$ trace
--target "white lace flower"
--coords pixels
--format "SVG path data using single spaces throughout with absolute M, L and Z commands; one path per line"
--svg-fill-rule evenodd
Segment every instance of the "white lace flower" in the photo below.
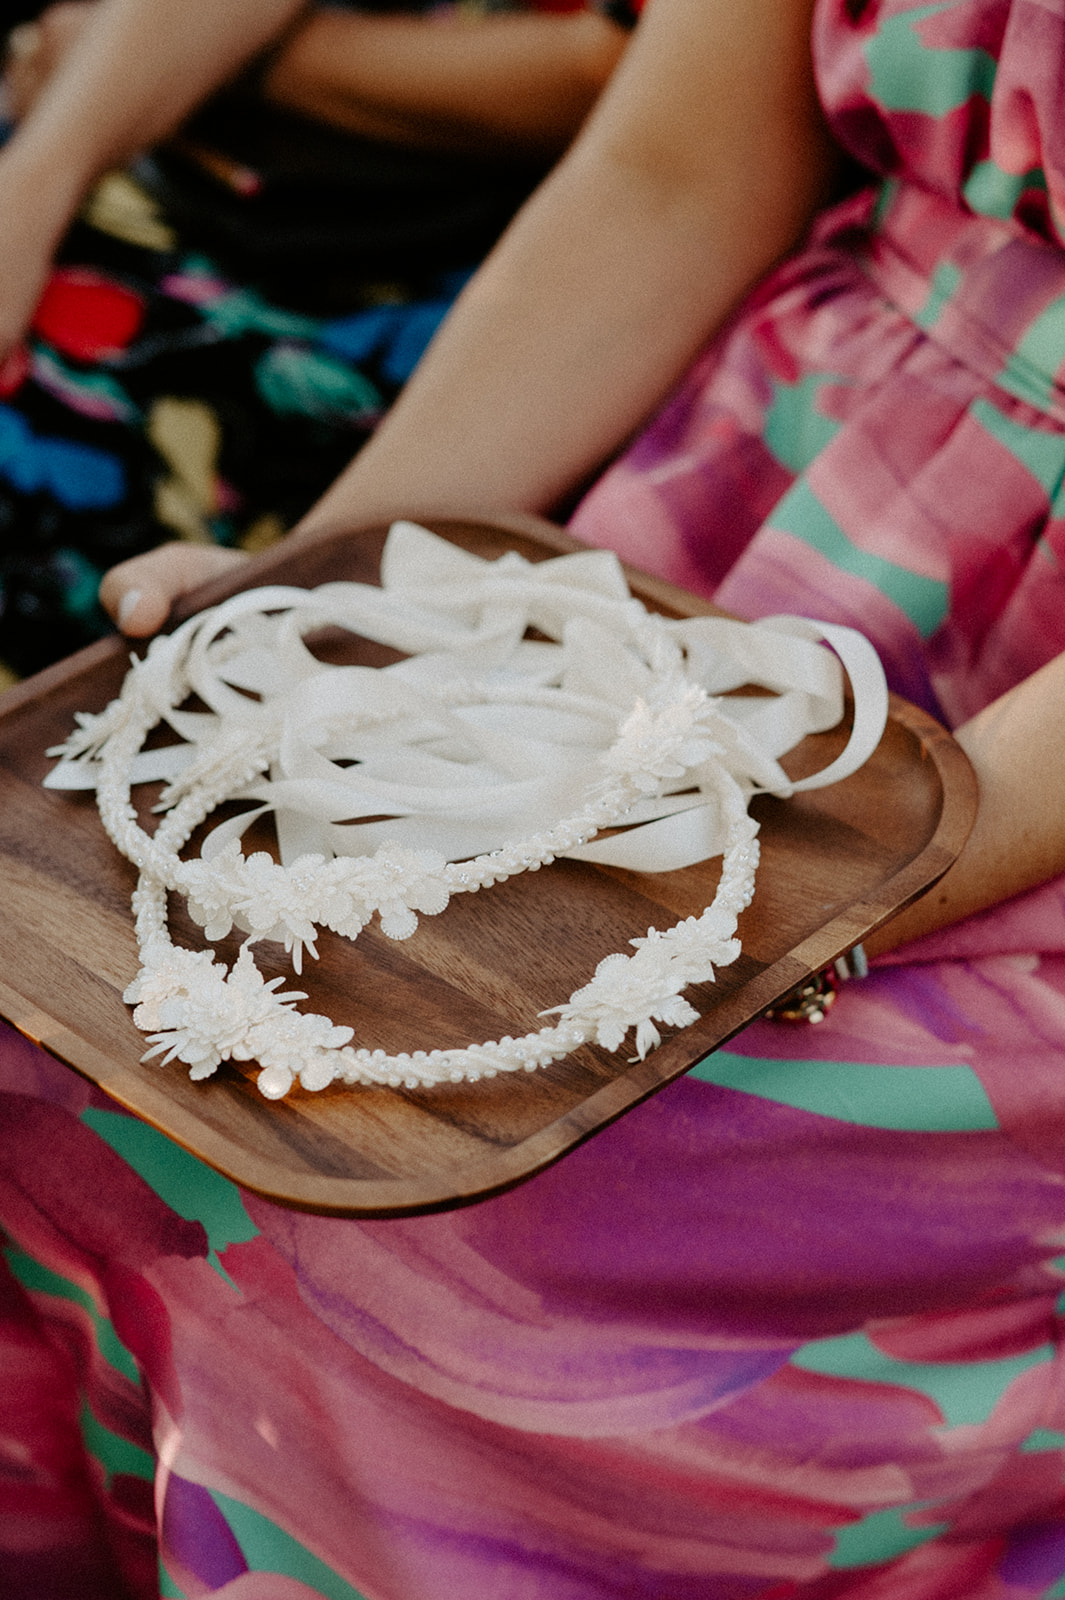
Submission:
M 637 1050 L 641 1058 L 661 1040 L 652 1018 L 682 1027 L 698 1019 L 698 1013 L 677 993 L 683 985 L 683 975 L 670 973 L 668 959 L 646 960 L 642 950 L 634 957 L 614 953 L 600 962 L 590 983 L 575 992 L 568 1004 L 550 1009 L 559 1014 L 563 1022 L 576 1022 L 589 1031 L 602 1048 L 612 1051 L 618 1050 L 630 1028 L 637 1027 Z
M 123 699 L 115 699 L 100 713 L 92 714 L 79 711 L 75 713 L 76 727 L 64 742 L 48 749 L 47 755 L 70 761 L 83 759 L 88 762 L 94 761 L 111 736 L 126 723 L 129 717 L 129 710 Z
M 134 1020 L 149 1036 L 150 1049 L 143 1059 L 165 1052 L 163 1066 L 176 1058 L 190 1066 L 190 1076 L 197 1080 L 210 1075 L 223 1059 L 253 1060 L 256 1053 L 252 1033 L 261 1023 L 272 1023 L 306 995 L 299 992 L 275 993 L 283 979 L 263 980 L 246 945 L 231 971 L 211 959 L 194 967 L 180 958 L 191 954 L 174 946 L 178 959 L 145 974 L 138 981 L 141 1001 L 134 1013 Z
M 256 1029 L 254 1040 L 256 1057 L 263 1069 L 257 1085 L 268 1098 L 280 1098 L 297 1078 L 305 1089 L 319 1091 L 333 1081 L 338 1069 L 337 1052 L 350 1042 L 353 1034 L 352 1027 L 335 1025 L 327 1016 L 287 1010 L 270 1018 L 268 1027 Z
M 316 919 L 321 925 L 350 940 L 356 939 L 372 915 L 370 907 L 354 893 L 349 882 L 351 875 L 351 858 L 337 858 L 327 864 L 317 884 Z
M 713 711 L 713 703 L 696 684 L 673 685 L 673 693 L 652 704 L 640 699 L 621 727 L 618 739 L 602 759 L 607 768 L 627 776 L 642 793 L 655 793 L 665 780 L 678 778 L 718 753 L 721 748 L 710 735 L 706 725 L 707 714 Z
M 389 842 L 382 846 L 367 865 L 366 902 L 370 909 L 378 911 L 382 930 L 389 938 L 401 940 L 411 937 L 417 926 L 416 911 L 429 915 L 437 915 L 447 907 L 450 895 L 444 878 L 445 860 L 435 852 L 414 850 Z
M 187 905 L 190 917 L 203 929 L 206 939 L 217 940 L 226 937 L 232 929 L 233 923 L 230 887 L 215 862 L 192 861 L 183 867 L 182 878 L 187 898 Z
M 212 951 L 194 952 L 171 944 L 165 939 L 155 939 L 142 952 L 142 966 L 135 979 L 127 986 L 123 996 L 125 1004 L 138 1006 L 137 1025 L 146 1029 L 160 1027 L 159 1007 L 174 996 L 190 995 L 210 981 L 210 973 L 217 965 Z
M 663 932 L 651 927 L 646 937 L 635 937 L 628 942 L 638 951 L 651 947 L 659 947 L 668 954 L 671 973 L 682 978 L 681 989 L 696 981 L 713 981 L 713 971 L 706 972 L 710 960 L 717 966 L 728 966 L 740 955 L 741 944 L 735 933 L 737 922 L 735 913 L 714 904 L 700 916 L 690 916 Z
M 308 894 L 308 880 L 322 863 L 322 857 L 306 857 L 295 863 L 292 869 L 283 868 L 266 852 L 256 852 L 243 860 L 241 888 L 232 903 L 234 921 L 255 939 L 271 939 L 282 943 L 290 954 L 297 975 L 302 969 L 302 954 L 305 947 L 316 957 L 316 933 L 313 894 Z
M 145 655 L 139 659 L 133 658 L 131 671 L 123 690 L 123 698 L 134 704 L 138 702 L 155 707 L 159 719 L 184 697 L 182 684 L 179 688 L 179 668 L 184 665 L 187 625 L 171 635 L 160 634 L 153 638 Z

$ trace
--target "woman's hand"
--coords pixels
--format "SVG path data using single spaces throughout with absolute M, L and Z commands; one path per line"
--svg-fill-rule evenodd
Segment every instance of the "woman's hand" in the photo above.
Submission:
M 215 546 L 172 542 L 122 563 L 108 571 L 101 585 L 100 599 L 118 627 L 132 637 L 146 637 L 164 625 L 175 601 L 211 579 L 246 562 L 250 558 L 242 552 Z
M 953 866 L 931 890 L 863 942 L 869 955 L 878 955 L 1018 895 L 1065 872 L 1065 725 L 1060 709 L 1065 701 L 1065 656 L 1061 654 L 953 731 L 973 766 L 979 786 L 979 805 L 973 830 Z
M 9 36 L 7 57 L 4 66 L 4 78 L 9 114 L 18 121 L 27 114 L 48 81 L 60 66 L 95 11 L 97 0 L 59 0 L 44 11 L 37 20 L 18 25 Z

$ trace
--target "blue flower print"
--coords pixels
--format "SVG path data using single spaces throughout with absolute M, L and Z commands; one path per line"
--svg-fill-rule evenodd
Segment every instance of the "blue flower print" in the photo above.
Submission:
M 6 406 L 0 406 L 0 474 L 19 492 L 27 495 L 45 491 L 66 508 L 75 511 L 105 508 L 119 503 L 126 493 L 126 476 L 122 462 L 114 455 L 87 445 L 35 434 L 19 413 Z

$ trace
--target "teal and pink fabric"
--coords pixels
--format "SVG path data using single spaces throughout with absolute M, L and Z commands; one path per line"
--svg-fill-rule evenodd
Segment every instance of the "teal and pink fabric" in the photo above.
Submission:
M 0 1339 L 0 1591 L 11 1600 L 145 1600 L 155 1595 L 255 1600 L 1054 1600 L 1065 1589 L 1065 888 L 1059 881 L 901 953 L 846 990 L 823 1026 L 799 1031 L 764 1021 L 561 1163 L 505 1197 L 440 1217 L 360 1223 L 289 1212 L 235 1189 L 11 1032 L 0 1044 L 0 1216 L 9 1236 Z M 579 532 L 754 614 L 783 606 L 865 626 L 882 650 L 895 686 L 955 722 L 1065 647 L 1063 536 L 1065 301 L 1060 86 L 1065 66 L 1065 0 L 953 0 L 931 5 L 821 1 L 815 27 L 820 84 L 840 137 L 884 179 L 822 219 L 811 240 L 739 313 L 655 422 L 577 511 Z

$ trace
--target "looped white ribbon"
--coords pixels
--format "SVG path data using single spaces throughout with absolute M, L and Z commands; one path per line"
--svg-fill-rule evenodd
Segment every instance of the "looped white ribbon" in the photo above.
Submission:
M 270 773 L 240 793 L 254 808 L 213 828 L 201 851 L 208 861 L 259 818 L 273 812 L 283 865 L 305 855 L 365 855 L 392 841 L 459 861 L 523 837 L 578 808 L 595 768 L 638 701 L 659 705 L 694 684 L 713 700 L 691 747 L 655 795 L 629 810 L 623 831 L 572 849 L 576 858 L 645 871 L 672 870 L 711 857 L 723 849 L 725 827 L 713 784 L 701 780 L 700 761 L 723 762 L 747 795 L 761 790 L 783 795 L 839 781 L 862 764 L 877 746 L 887 717 L 887 690 L 879 660 L 868 641 L 851 629 L 796 617 L 774 617 L 750 624 L 723 618 L 660 619 L 631 597 L 616 557 L 596 550 L 531 564 L 516 554 L 485 561 L 409 522 L 390 531 L 381 563 L 382 586 L 332 582 L 312 591 L 277 586 L 239 594 L 155 643 L 142 669 L 146 691 L 161 700 L 176 663 L 207 710 L 159 709 L 183 742 L 136 756 L 133 781 L 165 780 L 180 789 L 184 774 L 199 771 L 225 730 L 248 729 L 273 753 Z M 855 702 L 853 728 L 845 750 L 823 771 L 792 783 L 778 762 L 808 734 L 835 726 L 843 713 L 843 663 Z M 304 639 L 328 624 L 405 652 L 406 658 L 386 669 L 324 666 Z M 78 754 L 61 761 L 45 781 L 52 788 L 94 787 L 97 763 Z M 750 684 L 773 692 L 756 696 L 730 693 Z

